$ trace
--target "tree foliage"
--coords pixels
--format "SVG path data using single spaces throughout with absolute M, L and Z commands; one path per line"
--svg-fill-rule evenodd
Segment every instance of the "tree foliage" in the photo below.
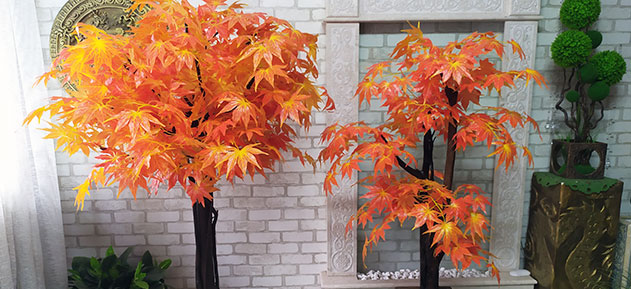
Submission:
M 297 31 L 288 22 L 260 13 L 239 13 L 242 4 L 226 5 L 224 0 L 206 0 L 200 7 L 194 7 L 185 0 L 137 0 L 131 9 L 151 8 L 127 35 L 111 35 L 90 25 L 79 24 L 76 29 L 77 37 L 83 39 L 76 45 L 65 48 L 54 61 L 52 69 L 39 80 L 58 79 L 74 88 L 67 97 L 53 97 L 51 103 L 32 112 L 25 120 L 26 124 L 47 111 L 58 121 L 50 124 L 48 138 L 57 138 L 57 145 L 70 154 L 95 152 L 99 161 L 86 181 L 77 187 L 76 206 L 81 207 L 92 185 L 108 185 L 118 181 L 119 193 L 128 187 L 135 198 L 138 188 L 157 193 L 158 185 L 167 184 L 169 189 L 179 183 L 183 186 L 193 202 L 201 202 L 216 190 L 215 184 L 223 176 L 229 181 L 258 173 L 262 175 L 289 152 L 303 162 L 313 163 L 313 158 L 293 146 L 292 137 L 297 136 L 296 125 L 309 129 L 312 109 L 320 109 L 324 96 L 328 99 L 325 109 L 333 109 L 333 104 L 322 87 L 316 86 L 312 80 L 318 77 L 316 65 L 316 36 Z
M 374 98 L 379 98 L 387 110 L 387 120 L 379 126 L 372 127 L 360 122 L 343 125 L 335 124 L 325 129 L 321 139 L 329 145 L 320 153 L 319 160 L 331 163 L 324 184 L 325 192 L 331 193 L 339 175 L 350 178 L 354 171 L 360 171 L 360 163 L 367 162 L 374 164 L 373 174 L 358 181 L 369 190 L 362 198 L 367 199 L 348 223 L 350 228 L 354 221 L 364 228 L 378 216 L 384 217 L 371 231 L 363 246 L 363 258 L 381 240 L 385 240 L 385 234 L 395 220 L 401 223 L 408 219 L 414 219 L 414 229 L 420 228 L 426 234 L 432 234 L 434 252 L 449 254 L 455 266 L 467 267 L 472 263 L 480 264 L 487 254 L 481 247 L 489 230 L 489 222 L 485 215 L 489 201 L 478 186 L 467 184 L 451 189 L 451 179 L 448 186 L 435 180 L 443 178 L 441 172 L 434 171 L 432 159 L 423 159 L 423 170 L 416 169 L 418 160 L 406 149 L 415 149 L 421 142 L 425 145 L 440 136 L 450 145 L 447 151 L 464 150 L 478 143 L 485 143 L 491 151 L 488 156 L 497 155 L 498 165 L 512 166 L 521 153 L 532 163 L 532 158 L 528 148 L 515 143 L 509 132 L 511 127 L 538 126 L 531 117 L 500 107 L 481 106 L 479 100 L 483 93 L 514 86 L 517 79 L 533 80 L 542 86 L 544 79 L 538 72 L 530 69 L 503 72 L 495 68 L 487 56 L 495 54 L 502 58 L 505 44 L 523 59 L 524 55 L 517 42 L 499 42 L 493 33 L 474 33 L 459 41 L 449 43 L 446 47 L 437 47 L 416 27 L 411 27 L 402 41 L 398 43 L 391 56 L 394 60 L 372 65 L 356 90 L 360 102 L 369 102 Z M 396 67 L 397 72 L 387 72 L 389 67 Z M 490 266 L 497 272 L 491 261 Z

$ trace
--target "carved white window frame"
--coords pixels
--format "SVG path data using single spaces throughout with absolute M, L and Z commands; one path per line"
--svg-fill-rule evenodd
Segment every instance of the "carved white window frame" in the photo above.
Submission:
M 540 0 L 327 0 L 326 37 L 326 84 L 329 94 L 335 99 L 337 110 L 328 116 L 326 124 L 354 122 L 358 120 L 358 100 L 353 94 L 359 80 L 359 23 L 375 22 L 424 21 L 483 21 L 504 22 L 504 39 L 518 41 L 527 57 L 523 60 L 509 52 L 502 61 L 502 69 L 521 69 L 527 67 L 534 67 L 537 32 L 537 21 L 540 17 Z M 498 257 L 495 261 L 499 269 L 504 272 L 518 269 L 520 261 L 520 248 L 527 161 L 523 157 L 508 171 L 501 169 L 495 171 L 492 196 L 492 207 L 490 249 L 491 253 Z M 357 211 L 357 186 L 351 186 L 354 181 L 345 179 L 331 197 L 327 198 L 327 271 L 324 276 L 354 276 L 357 272 L 357 234 L 355 229 L 346 236 L 345 226 L 350 216 Z M 521 112 L 530 112 L 532 93 L 532 86 L 526 86 L 525 81 L 517 81 L 515 88 L 504 91 L 499 105 Z M 511 130 L 511 134 L 516 142 L 521 145 L 528 145 L 528 128 Z

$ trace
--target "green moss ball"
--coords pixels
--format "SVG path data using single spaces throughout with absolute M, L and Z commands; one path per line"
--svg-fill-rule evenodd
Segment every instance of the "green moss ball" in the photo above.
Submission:
M 581 82 L 586 83 L 592 83 L 596 81 L 597 80 L 598 72 L 596 65 L 594 63 L 588 62 L 579 69 L 579 77 Z
M 578 91 L 574 90 L 570 90 L 565 94 L 565 98 L 570 102 L 577 102 L 580 96 Z
M 598 81 L 591 85 L 588 90 L 588 96 L 594 101 L 600 101 L 607 97 L 609 94 L 610 90 L 610 86 L 608 85 L 603 81 Z
M 560 10 L 560 21 L 567 27 L 573 29 L 582 29 L 591 25 L 597 20 L 601 11 L 600 2 L 599 0 L 564 0 Z
M 624 59 L 618 52 L 614 51 L 604 51 L 596 53 L 591 59 L 590 62 L 596 66 L 598 75 L 597 78 L 605 82 L 606 84 L 611 85 L 618 83 L 622 78 L 626 71 L 626 64 Z
M 591 52 L 592 43 L 590 38 L 583 32 L 576 30 L 567 30 L 558 35 L 551 45 L 551 57 L 556 64 L 562 67 L 571 67 L 579 65 L 586 62 L 587 58 Z
M 602 42 L 603 37 L 601 33 L 597 31 L 593 30 L 591 30 L 586 32 L 587 36 L 591 39 L 592 43 L 592 47 L 593 49 L 598 47 Z

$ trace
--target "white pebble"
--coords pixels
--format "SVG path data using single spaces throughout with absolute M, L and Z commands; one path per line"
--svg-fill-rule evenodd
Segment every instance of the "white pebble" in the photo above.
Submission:
M 385 280 L 396 279 L 394 280 L 403 279 L 419 279 L 420 273 L 418 269 L 414 270 L 408 269 L 402 269 L 397 271 L 391 272 L 382 272 L 379 270 L 370 270 L 365 273 L 360 273 L 356 275 L 359 280 Z M 463 270 L 453 269 L 447 269 L 442 266 L 439 270 L 439 278 L 469 278 L 490 277 L 492 272 L 488 271 L 482 272 L 478 270 L 474 269 L 467 269 Z

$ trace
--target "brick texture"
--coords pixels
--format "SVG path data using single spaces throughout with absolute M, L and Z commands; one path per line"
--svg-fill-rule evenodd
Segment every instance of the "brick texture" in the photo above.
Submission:
M 223 184 L 217 198 L 219 214 L 218 232 L 218 248 L 222 288 L 319 288 L 319 272 L 326 269 L 325 201 L 321 188 L 324 175 L 321 170 L 314 174 L 291 159 L 265 178 L 259 177 L 232 185 Z M 180 187 L 151 197 L 140 193 L 135 202 L 127 190 L 116 200 L 116 187 L 98 190 L 87 199 L 84 211 L 77 212 L 73 206 L 74 193 L 71 189 L 82 182 L 95 160 L 78 154 L 69 156 L 64 153 L 56 153 L 68 257 L 103 254 L 110 244 L 120 253 L 127 246 L 136 245 L 135 255 L 149 249 L 158 259 L 171 258 L 174 263 L 167 276 L 168 283 L 175 288 L 194 288 L 194 239 L 190 203 Z M 550 90 L 535 88 L 531 112 L 542 128 L 542 139 L 533 131 L 530 137 L 530 148 L 534 153 L 535 167 L 528 172 L 546 170 L 551 138 L 565 135 L 560 126 L 559 115 L 551 108 L 558 90 L 559 70 L 550 60 L 549 45 L 559 31 L 558 11 L 561 1 L 543 0 L 535 68 L 540 70 L 550 83 Z M 631 99 L 627 96 L 631 90 L 631 73 L 627 73 L 606 101 L 607 115 L 599 126 L 597 138 L 610 144 L 607 160 L 607 175 L 631 183 L 630 155 L 631 149 Z M 245 11 L 263 12 L 286 19 L 305 32 L 323 34 L 325 0 L 247 0 Z M 405 224 L 404 228 L 390 232 L 386 237 L 389 241 L 381 243 L 365 260 L 370 269 L 415 268 L 418 260 L 416 232 L 410 232 L 411 225 Z M 631 58 L 631 32 L 628 28 L 631 2 L 627 0 L 603 2 L 603 12 L 596 27 L 605 34 L 602 49 L 618 50 L 627 60 Z M 360 46 L 361 72 L 372 64 L 387 57 L 396 43 L 402 36 L 399 31 L 407 24 L 363 25 Z M 484 159 L 484 150 L 459 154 L 457 183 L 476 183 L 489 192 L 492 187 L 493 161 Z M 471 31 L 502 31 L 502 26 L 496 23 L 423 23 L 423 29 L 436 44 L 443 44 Z M 53 19 L 66 0 L 36 0 L 44 56 L 50 65 L 48 41 Z M 325 113 L 316 113 L 313 120 L 314 126 L 304 138 L 297 140 L 298 147 L 317 152 L 320 141 L 316 138 L 325 125 Z M 371 124 L 384 121 L 384 109 L 375 105 L 361 109 L 360 117 Z M 630 190 L 628 185 L 624 192 L 622 214 L 631 217 Z M 321 77 L 317 81 L 322 84 L 326 70 L 322 59 L 325 50 L 323 37 L 319 37 Z M 51 81 L 48 86 L 50 95 L 61 95 L 63 91 L 58 83 Z M 497 103 L 497 95 L 482 98 L 484 104 L 493 105 Z M 436 156 L 440 155 L 445 146 L 437 145 Z M 442 160 L 436 159 L 436 168 L 443 168 Z M 525 206 L 527 210 L 529 196 L 527 191 Z M 200 4 L 202 0 L 194 0 L 192 4 Z M 528 222 L 525 214 L 524 228 Z

